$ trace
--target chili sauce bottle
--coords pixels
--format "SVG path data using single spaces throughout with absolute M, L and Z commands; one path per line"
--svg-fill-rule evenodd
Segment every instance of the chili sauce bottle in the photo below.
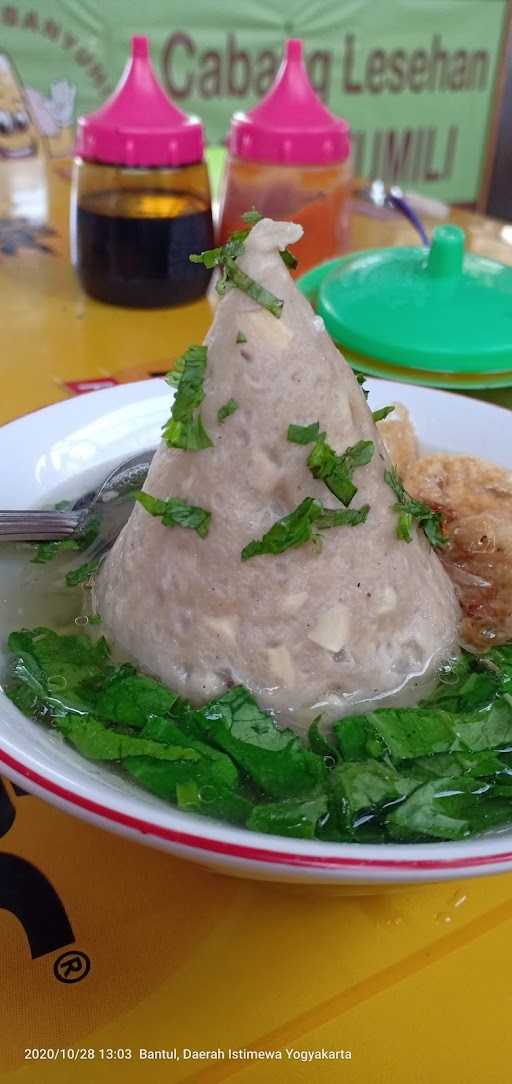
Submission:
M 203 126 L 198 118 L 183 113 L 170 100 L 156 78 L 150 59 L 147 36 L 133 36 L 131 55 L 117 90 L 97 112 L 79 119 L 71 198 L 71 257 L 85 292 L 101 301 L 122 306 L 148 308 L 166 307 L 193 301 L 206 293 L 211 272 L 201 265 L 189 263 L 189 254 L 213 247 L 213 232 L 209 181 L 204 156 Z
M 290 219 L 303 225 L 305 235 L 293 250 L 299 261 L 299 273 L 320 262 L 337 255 L 347 247 L 351 181 L 349 127 L 346 121 L 333 115 L 321 102 L 312 87 L 303 61 L 303 42 L 297 39 L 289 39 L 286 44 L 284 58 L 273 85 L 259 104 L 249 112 L 236 112 L 232 119 L 228 139 L 228 153 L 221 191 L 219 217 L 219 239 L 222 244 L 234 230 L 244 225 L 240 215 L 254 206 L 263 215 L 279 219 Z

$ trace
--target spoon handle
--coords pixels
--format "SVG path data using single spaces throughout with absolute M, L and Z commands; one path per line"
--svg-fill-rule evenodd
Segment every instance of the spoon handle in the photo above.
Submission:
M 0 510 L 0 541 L 20 542 L 18 541 L 35 542 L 58 540 L 71 538 L 83 522 L 84 512 L 68 512 L 29 510 L 20 510 L 8 511 Z
M 423 244 L 426 248 L 430 248 L 430 242 L 422 222 L 412 206 L 404 197 L 399 188 L 391 188 L 386 198 L 387 202 L 408 219 L 419 235 Z

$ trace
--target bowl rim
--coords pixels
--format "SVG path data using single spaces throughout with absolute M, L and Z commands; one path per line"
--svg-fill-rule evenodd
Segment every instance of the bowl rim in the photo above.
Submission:
M 230 842 L 226 840 L 171 828 L 121 811 L 74 792 L 27 767 L 0 748 L 0 764 L 50 796 L 50 801 L 57 798 L 74 807 L 83 816 L 87 814 L 106 820 L 119 830 L 124 829 L 193 850 L 205 852 L 225 858 L 266 864 L 274 866 L 279 865 L 312 870 L 344 870 L 405 872 L 424 871 L 431 873 L 453 870 L 473 869 L 505 863 L 512 860 L 512 850 L 490 854 L 468 855 L 443 859 L 433 858 L 375 858 L 353 854 L 311 854 L 273 849 L 269 841 L 286 837 L 268 836 L 269 847 Z M 370 845 L 330 843 L 326 845 L 317 840 L 317 845 L 359 852 L 363 849 L 388 848 L 384 844 Z M 436 844 L 417 844 L 422 847 L 450 847 L 454 844 L 440 842 Z

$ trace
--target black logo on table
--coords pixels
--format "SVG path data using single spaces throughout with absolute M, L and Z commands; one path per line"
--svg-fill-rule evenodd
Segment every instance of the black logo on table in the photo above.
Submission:
M 24 858 L 8 852 L 0 852 L 0 908 L 8 911 L 16 917 L 23 927 L 34 960 L 72 944 L 75 939 L 74 933 L 63 904 L 49 880 L 37 867 Z M 90 960 L 86 954 L 72 949 L 58 957 L 54 965 L 54 975 L 60 982 L 73 983 L 81 981 L 90 971 Z M 0 780 L 0 838 L 6 836 L 15 821 L 16 809 L 2 780 Z M 26 793 L 16 786 L 13 790 L 19 798 Z

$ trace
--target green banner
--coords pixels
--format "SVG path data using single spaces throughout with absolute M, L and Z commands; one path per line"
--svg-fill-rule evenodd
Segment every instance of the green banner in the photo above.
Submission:
M 39 145 L 52 156 L 69 153 L 77 114 L 97 108 L 114 86 L 122 70 L 132 33 L 149 33 L 155 65 L 168 90 L 182 107 L 203 117 L 210 143 L 222 143 L 233 111 L 252 106 L 269 87 L 278 68 L 284 37 L 303 37 L 311 80 L 331 110 L 346 117 L 353 128 L 354 170 L 358 176 L 379 177 L 453 201 L 474 201 L 478 192 L 507 5 L 504 0 L 335 0 L 331 3 L 293 0 L 244 0 L 234 12 L 233 0 L 174 0 L 173 5 L 158 0 L 56 0 L 0 4 L 0 159 L 29 152 L 26 146 Z M 28 113 L 24 129 L 20 119 L 23 103 Z

